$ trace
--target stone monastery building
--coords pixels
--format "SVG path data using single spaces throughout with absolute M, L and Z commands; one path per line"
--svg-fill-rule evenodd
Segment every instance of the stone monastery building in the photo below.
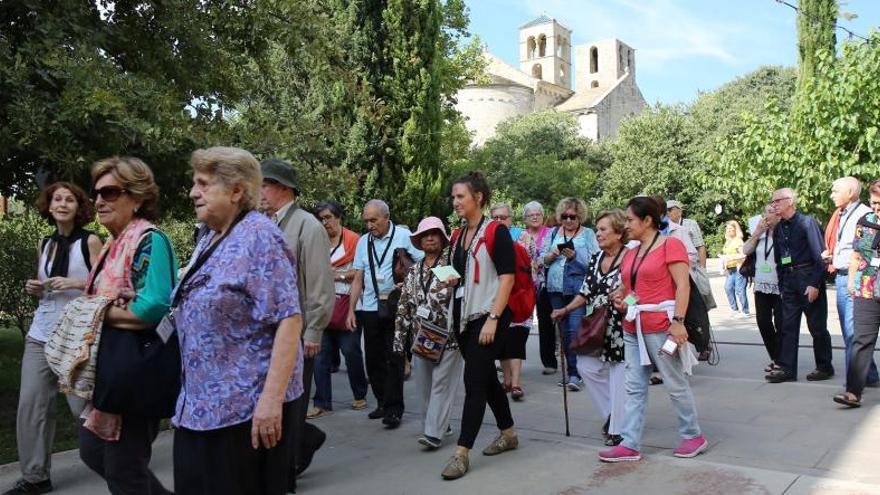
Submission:
M 458 92 L 456 108 L 465 116 L 468 129 L 474 133 L 474 145 L 481 145 L 494 134 L 497 124 L 512 117 L 524 115 L 551 108 L 577 115 L 581 134 L 595 141 L 616 137 L 620 122 L 625 118 L 640 113 L 646 103 L 635 81 L 635 50 L 616 38 L 575 46 L 576 65 L 572 89 L 572 58 L 571 31 L 556 20 L 543 15 L 519 28 L 520 65 L 518 69 L 486 51 L 488 84 L 470 84 Z

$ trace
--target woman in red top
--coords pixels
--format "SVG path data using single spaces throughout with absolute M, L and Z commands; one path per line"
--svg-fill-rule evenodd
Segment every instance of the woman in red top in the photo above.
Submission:
M 627 363 L 625 380 L 628 397 L 622 431 L 623 442 L 614 448 L 599 453 L 600 460 L 607 462 L 636 461 L 640 459 L 640 441 L 645 419 L 649 382 L 653 365 L 657 366 L 667 388 L 679 421 L 679 430 L 682 440 L 673 454 L 678 457 L 694 457 L 707 448 L 708 444 L 699 427 L 694 399 L 683 368 L 683 353 L 691 352 L 687 345 L 687 333 L 684 322 L 690 291 L 688 256 L 682 241 L 659 234 L 663 224 L 660 205 L 650 197 L 635 197 L 628 203 L 626 226 L 630 238 L 641 243 L 626 254 L 621 264 L 622 289 L 613 294 L 612 298 L 616 307 L 626 314 L 624 325 L 625 359 Z

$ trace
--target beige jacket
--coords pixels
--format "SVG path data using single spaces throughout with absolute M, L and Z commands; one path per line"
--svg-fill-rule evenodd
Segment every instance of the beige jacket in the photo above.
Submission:
M 323 332 L 331 318 L 335 302 L 335 293 L 329 254 L 330 250 L 329 240 L 325 229 L 314 216 L 293 204 L 284 214 L 279 224 L 288 245 L 296 260 L 297 282 L 301 311 L 303 319 L 303 339 L 308 342 L 320 344 Z

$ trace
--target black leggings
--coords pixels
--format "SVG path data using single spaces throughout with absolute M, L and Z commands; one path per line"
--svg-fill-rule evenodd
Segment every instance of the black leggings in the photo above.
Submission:
M 778 357 L 781 339 L 782 304 L 780 295 L 776 294 L 769 294 L 755 291 L 754 293 L 756 318 L 761 336 L 770 359 L 775 362 Z
M 479 344 L 479 334 L 487 317 L 482 317 L 467 324 L 464 332 L 457 337 L 465 361 L 464 380 L 466 394 L 463 408 L 461 432 L 458 442 L 459 446 L 472 449 L 482 423 L 487 403 L 493 412 L 499 431 L 511 428 L 514 424 L 507 396 L 499 381 L 495 365 L 506 338 L 510 323 L 510 312 L 506 310 L 498 324 L 494 342 L 485 346 Z

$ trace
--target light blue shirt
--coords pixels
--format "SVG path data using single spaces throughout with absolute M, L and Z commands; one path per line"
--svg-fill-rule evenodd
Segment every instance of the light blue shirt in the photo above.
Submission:
M 595 234 L 591 229 L 584 227 L 581 233 L 573 239 L 576 255 L 575 259 L 585 266 L 589 263 L 589 259 L 591 255 L 599 250 L 598 244 Z M 549 267 L 547 273 L 546 285 L 548 292 L 563 292 L 564 265 L 568 261 L 565 256 L 559 255 Z M 550 254 L 557 245 L 564 242 L 563 228 L 558 228 L 555 238 L 552 231 L 547 235 L 543 252 L 543 256 Z
M 424 258 L 424 253 L 413 246 L 410 239 L 411 233 L 407 228 L 389 223 L 388 231 L 381 239 L 374 239 L 373 244 L 375 248 L 375 256 L 373 260 L 376 275 L 376 279 L 380 294 L 386 294 L 392 291 L 394 287 L 393 274 L 393 251 L 398 248 L 405 248 L 414 260 L 418 261 Z M 353 268 L 363 272 L 363 289 L 361 297 L 355 309 L 366 311 L 378 311 L 377 297 L 372 280 L 368 255 L 369 251 L 368 239 L 372 235 L 368 233 L 361 236 L 356 249 Z M 387 254 L 380 267 L 378 262 L 385 251 L 388 246 Z M 394 233 L 393 239 L 390 237 Z

